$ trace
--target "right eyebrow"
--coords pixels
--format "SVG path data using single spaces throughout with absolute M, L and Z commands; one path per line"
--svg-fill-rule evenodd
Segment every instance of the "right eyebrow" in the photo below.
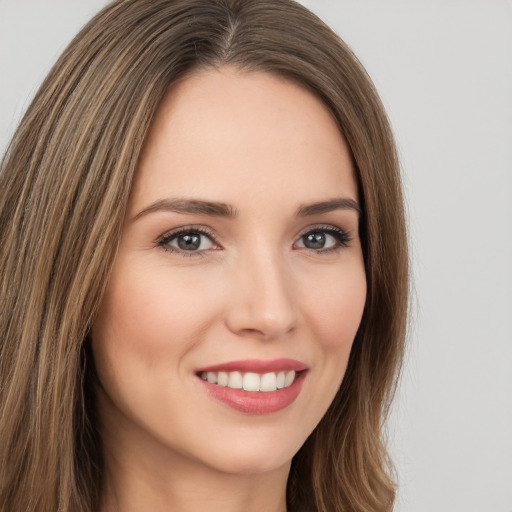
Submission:
M 184 214 L 194 214 L 216 216 L 230 218 L 235 218 L 237 215 L 237 210 L 225 203 L 183 198 L 177 198 L 175 199 L 165 199 L 159 200 L 149 205 L 134 216 L 131 220 L 133 222 L 148 214 L 161 211 L 165 211 Z
M 319 214 L 327 213 L 338 209 L 347 210 L 345 209 L 356 211 L 359 217 L 362 215 L 361 207 L 357 202 L 349 198 L 340 197 L 307 205 L 304 205 L 300 207 L 297 213 L 297 217 L 304 217 Z

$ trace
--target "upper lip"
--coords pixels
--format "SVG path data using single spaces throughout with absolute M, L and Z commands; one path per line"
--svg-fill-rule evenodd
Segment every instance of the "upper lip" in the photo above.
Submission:
M 285 358 L 271 360 L 251 359 L 232 361 L 199 368 L 197 369 L 197 373 L 208 372 L 217 372 L 222 371 L 229 372 L 234 371 L 260 373 L 260 374 L 272 372 L 285 371 L 289 371 L 293 370 L 297 372 L 308 369 L 307 365 L 297 360 Z

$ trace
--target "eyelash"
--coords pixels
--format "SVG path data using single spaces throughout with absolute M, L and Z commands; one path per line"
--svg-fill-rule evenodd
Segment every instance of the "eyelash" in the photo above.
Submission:
M 214 232 L 203 227 L 187 226 L 167 233 L 157 240 L 156 245 L 165 251 L 187 257 L 204 257 L 207 250 L 188 251 L 173 247 L 168 244 L 176 239 L 181 235 L 188 234 L 202 235 L 210 239 L 213 244 L 219 245 L 215 240 Z M 325 249 L 316 249 L 304 248 L 317 253 L 322 254 L 339 251 L 349 246 L 352 239 L 349 233 L 337 227 L 330 225 L 321 225 L 308 229 L 299 236 L 298 240 L 302 240 L 308 235 L 315 233 L 323 233 L 332 236 L 337 242 L 335 246 Z
M 303 233 L 299 236 L 299 240 L 301 240 L 308 235 L 315 233 L 322 233 L 327 234 L 331 236 L 335 239 L 337 243 L 334 247 L 323 249 L 309 249 L 309 250 L 322 254 L 339 251 L 349 246 L 352 239 L 348 232 L 339 228 L 335 226 L 329 225 L 320 225 L 309 229 Z
M 186 257 L 205 257 L 204 251 L 187 251 L 172 247 L 168 244 L 181 235 L 190 234 L 202 235 L 210 239 L 214 244 L 218 245 L 215 240 L 215 236 L 213 232 L 203 227 L 187 226 L 164 234 L 157 242 L 157 246 L 163 249 L 164 251 L 177 254 Z

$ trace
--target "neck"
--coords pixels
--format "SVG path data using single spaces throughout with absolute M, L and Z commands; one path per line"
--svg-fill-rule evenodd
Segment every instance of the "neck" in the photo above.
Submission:
M 101 512 L 140 512 L 140 510 L 150 510 L 154 512 L 166 512 L 179 510 L 181 512 L 202 512 L 206 510 L 212 512 L 286 512 L 286 500 L 285 491 L 287 470 L 264 475 L 238 476 L 196 470 L 184 471 L 181 466 L 177 472 L 169 471 L 167 475 L 151 475 L 147 470 L 117 473 L 114 479 L 111 471 L 106 481 L 104 497 Z
M 182 512 L 202 512 L 206 509 L 210 512 L 286 512 L 286 483 L 289 467 L 281 468 L 265 474 L 249 475 L 235 475 L 223 473 L 196 463 L 180 461 L 174 456 L 167 466 L 158 470 L 146 460 L 120 467 L 118 463 L 111 461 L 107 465 L 104 500 L 101 512 L 138 512 L 142 510 L 150 510 L 154 512 L 166 512 L 178 510 Z

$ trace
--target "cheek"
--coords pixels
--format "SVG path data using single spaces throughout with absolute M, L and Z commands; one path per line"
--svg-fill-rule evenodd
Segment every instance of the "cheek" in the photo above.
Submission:
M 131 418 L 144 423 L 144 418 L 164 417 L 161 404 L 179 398 L 179 385 L 187 369 L 184 364 L 186 354 L 200 342 L 201 336 L 214 314 L 206 307 L 216 301 L 200 300 L 206 306 L 198 308 L 198 284 L 180 278 L 179 272 L 171 280 L 166 266 L 129 265 L 122 260 L 117 263 L 106 290 L 92 330 L 92 345 L 95 364 L 100 382 L 109 399 Z M 203 292 L 199 291 L 200 296 L 204 298 Z
M 168 267 L 153 263 L 149 265 L 143 261 L 134 262 L 127 259 L 118 261 L 108 285 L 92 330 L 92 345 L 95 364 L 100 381 L 113 400 L 128 409 L 137 396 L 143 399 L 138 401 L 149 407 L 148 397 L 158 397 L 162 389 L 175 389 L 189 371 L 187 355 L 197 347 L 216 318 L 219 301 L 214 299 L 215 286 L 208 286 L 209 281 L 178 271 L 170 272 Z
M 312 357 L 312 363 L 308 379 L 309 385 L 305 386 L 303 399 L 306 412 L 302 411 L 300 421 L 305 437 L 310 434 L 322 418 L 334 399 L 343 379 L 354 339 L 360 324 L 366 300 L 366 278 L 364 268 L 362 263 L 326 269 L 314 275 L 314 279 L 305 280 L 299 297 L 303 305 L 304 318 Z M 313 286 L 320 282 L 323 286 Z
M 101 364 L 104 357 L 108 361 L 117 357 L 127 360 L 133 357 L 149 360 L 157 354 L 164 344 L 166 330 L 162 331 L 161 326 L 165 301 L 161 300 L 154 301 L 155 291 L 150 288 L 139 283 L 132 277 L 130 281 L 119 282 L 113 279 L 106 292 L 93 328 L 93 345 L 97 354 L 97 365 Z
M 308 322 L 310 329 L 310 336 L 317 348 L 316 368 L 321 369 L 312 376 L 318 384 L 317 390 L 322 390 L 317 398 L 317 406 L 324 414 L 333 399 L 343 379 L 354 339 L 360 324 L 366 300 L 366 277 L 364 267 L 361 260 L 356 260 L 350 265 L 341 266 L 337 269 L 333 269 L 329 277 L 324 275 L 322 280 L 323 286 L 314 293 L 309 293 Z
M 308 303 L 309 321 L 314 335 L 325 351 L 332 352 L 344 352 L 349 351 L 361 321 L 366 299 L 366 278 L 364 269 L 361 264 L 347 269 L 343 269 L 328 279 L 322 279 L 323 286 L 315 288 L 309 286 L 309 290 L 314 289 L 315 293 L 309 293 Z
M 132 266 L 129 273 L 120 271 L 113 275 L 105 294 L 93 331 L 93 337 L 105 340 L 108 344 L 115 345 L 129 352 L 135 352 L 148 358 L 160 358 L 164 352 L 169 351 L 171 341 L 174 354 L 179 353 L 181 346 L 193 342 L 195 335 L 201 331 L 212 316 L 214 300 L 208 300 L 207 289 L 201 289 L 201 284 L 182 279 L 178 275 L 170 280 L 168 268 L 162 267 L 158 269 Z

